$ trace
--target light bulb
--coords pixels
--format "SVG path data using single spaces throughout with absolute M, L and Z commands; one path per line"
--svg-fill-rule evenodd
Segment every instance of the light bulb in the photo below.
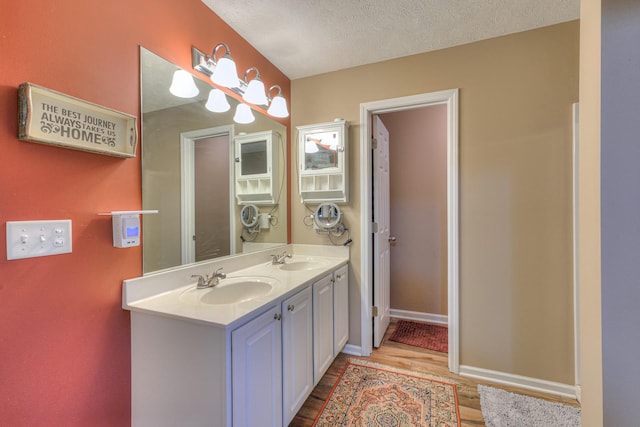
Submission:
M 266 105 L 268 102 L 265 93 L 265 88 L 264 83 L 260 80 L 259 76 L 258 76 L 249 82 L 247 88 L 242 97 L 246 101 L 255 105 Z
M 316 142 L 310 139 L 307 139 L 305 143 L 305 153 L 315 153 L 319 151 L 318 147 Z
M 255 118 L 252 112 L 250 107 L 246 104 L 242 103 L 238 103 L 234 117 L 234 122 L 241 124 L 246 124 L 254 122 Z
M 274 117 L 285 118 L 289 116 L 289 113 L 287 107 L 286 101 L 284 97 L 280 95 L 276 95 L 271 101 L 271 103 L 267 111 L 268 114 Z
M 230 109 L 230 105 L 228 101 L 224 92 L 219 89 L 212 89 L 209 93 L 208 99 L 204 107 L 213 112 L 220 113 L 226 112 Z
M 184 70 L 178 70 L 174 72 L 172 83 L 169 89 L 170 93 L 178 97 L 183 98 L 191 98 L 196 96 L 199 94 L 199 90 L 196 85 L 192 75 L 188 72 Z
M 227 53 L 226 55 L 217 62 L 216 67 L 210 79 L 215 83 L 221 86 L 229 88 L 235 88 L 239 86 L 239 79 L 237 75 L 237 71 L 235 63 Z

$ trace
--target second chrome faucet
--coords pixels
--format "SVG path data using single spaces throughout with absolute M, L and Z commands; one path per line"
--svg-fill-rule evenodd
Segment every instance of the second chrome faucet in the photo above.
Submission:
M 275 254 L 271 255 L 272 257 L 272 264 L 275 265 L 280 264 L 284 264 L 287 257 L 288 258 L 292 258 L 292 255 L 287 253 L 288 252 L 284 252 L 281 254 Z
M 198 278 L 198 281 L 196 287 L 198 289 L 208 288 L 217 286 L 219 284 L 220 280 L 226 278 L 226 274 L 220 272 L 223 268 L 218 268 L 210 277 L 207 273 L 204 277 L 201 275 L 192 275 L 193 278 Z

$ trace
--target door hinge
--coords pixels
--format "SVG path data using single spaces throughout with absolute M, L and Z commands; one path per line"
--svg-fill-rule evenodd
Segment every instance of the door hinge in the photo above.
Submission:
M 372 138 L 372 148 L 373 150 L 377 149 L 378 143 L 377 144 L 377 140 L 376 138 Z
M 371 232 L 374 233 L 378 233 L 379 229 L 378 224 L 374 222 L 374 223 L 371 224 Z
M 378 317 L 378 307 L 376 306 L 372 306 L 372 317 Z

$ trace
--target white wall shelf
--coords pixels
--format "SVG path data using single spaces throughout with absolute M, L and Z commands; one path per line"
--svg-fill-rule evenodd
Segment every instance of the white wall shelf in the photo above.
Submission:
M 349 124 L 345 120 L 337 119 L 333 122 L 322 123 L 297 127 L 298 133 L 299 187 L 300 198 L 303 203 L 329 201 L 340 203 L 348 203 L 348 132 Z
M 236 197 L 239 204 L 253 204 L 272 205 L 277 203 L 280 189 L 279 180 L 279 158 L 278 154 L 279 140 L 276 133 L 272 131 L 267 131 L 235 136 L 235 150 L 236 156 L 235 161 Z

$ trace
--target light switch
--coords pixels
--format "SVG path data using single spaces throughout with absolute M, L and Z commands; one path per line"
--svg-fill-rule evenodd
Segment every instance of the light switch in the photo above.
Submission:
M 72 224 L 71 220 L 53 220 L 51 221 L 8 221 L 6 224 L 7 248 L 7 259 L 11 260 L 25 258 L 54 255 L 72 252 Z

